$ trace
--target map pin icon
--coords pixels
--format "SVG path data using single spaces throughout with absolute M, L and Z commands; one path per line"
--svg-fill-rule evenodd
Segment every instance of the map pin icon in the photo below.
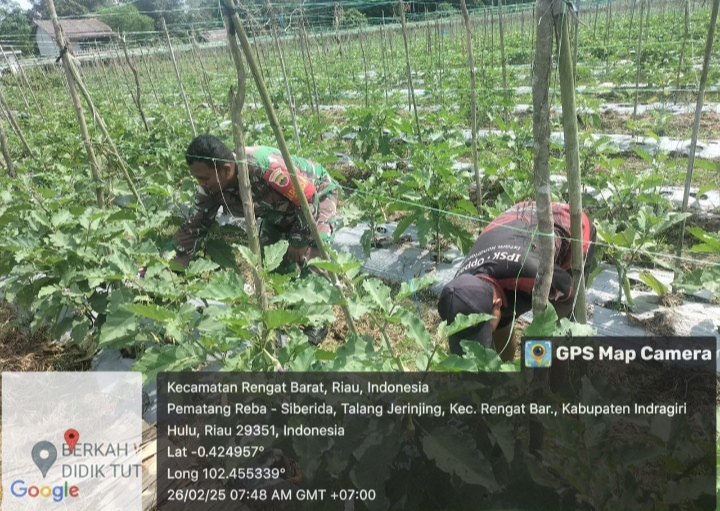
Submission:
M 55 446 L 49 441 L 40 441 L 33 446 L 32 451 L 32 459 L 42 474 L 43 478 L 45 478 L 47 473 L 57 459 L 57 451 Z M 46 457 L 41 456 L 43 452 L 47 453 Z
M 69 448 L 71 454 L 72 454 L 77 443 L 79 439 L 79 434 L 77 430 L 71 428 L 65 431 L 64 437 L 65 441 Z

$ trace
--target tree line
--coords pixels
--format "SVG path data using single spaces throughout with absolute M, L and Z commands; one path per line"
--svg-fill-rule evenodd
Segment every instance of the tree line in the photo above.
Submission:
M 179 34 L 186 34 L 193 30 L 198 33 L 223 26 L 221 13 L 217 0 L 139 0 L 135 1 L 99 0 L 55 0 L 56 11 L 60 18 L 81 17 L 91 15 L 101 20 L 117 33 L 127 33 L 132 41 L 150 41 L 157 38 L 163 16 L 169 30 Z M 381 19 L 392 20 L 397 10 L 397 2 L 393 0 L 367 2 L 362 4 L 354 0 L 307 0 L 301 3 L 297 0 L 256 0 L 252 2 L 241 2 L 245 9 L 245 16 L 261 27 L 268 26 L 271 19 L 285 27 L 302 15 L 306 23 L 313 26 L 349 26 L 361 23 L 378 23 Z M 14 0 L 0 0 L 0 46 L 20 49 L 25 55 L 37 53 L 34 38 L 34 19 L 49 19 L 45 0 L 33 0 L 30 8 L 24 9 Z M 444 15 L 455 11 L 459 12 L 460 0 L 445 0 L 441 2 L 428 0 L 407 0 L 408 16 L 429 14 Z M 497 5 L 497 0 L 470 0 L 470 4 L 476 7 Z M 504 5 L 530 3 L 535 0 L 505 0 Z

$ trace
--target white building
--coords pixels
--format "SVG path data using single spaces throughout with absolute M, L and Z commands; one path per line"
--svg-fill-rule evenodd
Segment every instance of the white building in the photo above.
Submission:
M 66 40 L 70 46 L 73 53 L 79 55 L 94 50 L 96 46 L 101 46 L 113 40 L 115 35 L 111 28 L 99 20 L 94 18 L 85 19 L 68 19 L 60 20 L 60 25 Z M 37 26 L 36 35 L 37 46 L 41 57 L 59 57 L 60 50 L 55 39 L 55 34 L 52 22 L 48 20 L 34 20 Z

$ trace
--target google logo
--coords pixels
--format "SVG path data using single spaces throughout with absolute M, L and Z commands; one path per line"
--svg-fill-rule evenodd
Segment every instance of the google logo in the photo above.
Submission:
M 33 498 L 39 497 L 44 498 L 48 498 L 52 497 L 53 502 L 61 502 L 65 498 L 74 498 L 79 497 L 80 490 L 78 486 L 70 486 L 67 480 L 63 485 L 58 485 L 51 487 L 46 485 L 40 487 L 33 485 L 27 486 L 24 480 L 15 480 L 10 486 L 10 491 L 13 496 L 20 498 L 27 496 Z

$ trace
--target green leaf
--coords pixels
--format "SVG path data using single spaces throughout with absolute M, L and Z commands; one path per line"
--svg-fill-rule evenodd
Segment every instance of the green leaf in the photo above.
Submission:
M 372 279 L 368 279 L 363 282 L 363 287 L 368 294 L 368 295 L 379 309 L 383 311 L 388 312 L 392 306 L 392 303 L 390 295 L 390 288 L 379 280 L 374 278 Z
M 429 332 L 428 332 L 422 319 L 417 316 L 413 313 L 406 309 L 402 309 L 398 314 L 401 318 L 401 322 L 406 328 L 406 335 L 410 338 L 422 349 L 426 351 L 430 348 L 430 344 L 432 340 Z
M 242 258 L 245 262 L 251 266 L 256 267 L 258 266 L 258 262 L 255 253 L 246 246 L 237 244 L 233 245 L 233 247 L 238 250 Z
M 287 325 L 294 325 L 303 323 L 306 318 L 300 311 L 283 309 L 274 309 L 266 311 L 263 315 L 263 321 L 268 329 L 273 329 Z
M 373 243 L 373 233 L 372 229 L 368 229 L 363 232 L 360 239 L 363 250 L 365 257 L 370 257 L 371 250 Z
M 437 371 L 460 372 L 477 372 L 478 369 L 475 361 L 465 357 L 461 357 L 452 353 L 440 362 L 433 366 L 433 370 Z
M 315 275 L 310 275 L 309 277 L 295 280 L 283 289 L 281 294 L 276 296 L 271 299 L 272 303 L 284 302 L 288 303 L 325 304 L 331 305 L 341 303 L 343 300 L 342 293 L 326 279 Z
M 402 300 L 416 293 L 417 292 L 430 286 L 437 281 L 437 277 L 433 275 L 429 276 L 425 276 L 417 279 L 412 279 L 407 282 L 402 282 L 400 289 L 395 298 L 398 301 Z
M 152 381 L 160 371 L 181 371 L 186 369 L 195 368 L 205 362 L 207 356 L 195 345 L 189 345 L 182 344 L 178 345 L 171 345 L 153 346 L 146 350 L 142 357 L 134 364 L 133 369 L 142 372 L 144 381 Z
M 668 287 L 657 279 L 656 277 L 647 271 L 641 271 L 639 274 L 639 278 L 653 290 L 657 294 L 662 297 L 668 293 Z
M 235 257 L 235 253 L 232 246 L 226 241 L 222 239 L 205 240 L 205 247 L 204 252 L 213 261 L 224 268 L 237 268 L 237 263 Z
M 201 275 L 202 273 L 211 272 L 218 269 L 219 265 L 212 261 L 205 259 L 201 259 L 199 258 L 192 261 L 189 265 L 185 273 L 188 277 Z
M 491 349 L 487 349 L 478 342 L 474 341 L 465 340 L 460 342 L 461 346 L 465 353 L 465 357 L 469 360 L 474 360 L 477 370 L 490 372 L 493 371 L 499 371 L 503 363 L 498 353 Z
M 720 162 L 708 160 L 694 159 L 694 167 L 705 170 L 716 172 L 720 172 Z
M 101 329 L 98 342 L 98 346 L 116 345 L 122 341 L 126 341 L 134 337 L 137 332 L 137 321 L 135 315 L 131 312 L 123 309 L 119 309 L 108 313 L 107 318 Z
M 477 450 L 475 441 L 471 435 L 466 433 L 459 433 L 455 428 L 447 427 L 435 428 L 430 434 L 423 436 L 422 442 L 423 450 L 429 459 L 434 461 L 439 469 L 447 473 L 455 475 L 467 484 L 481 486 L 492 492 L 498 489 L 492 467 L 488 460 Z
M 264 258 L 263 263 L 265 271 L 268 272 L 272 271 L 278 268 L 282 262 L 285 255 L 288 249 L 289 243 L 285 240 L 280 240 L 280 241 L 272 245 L 264 247 Z
M 393 239 L 396 243 L 400 237 L 410 225 L 412 225 L 415 221 L 419 213 L 416 212 L 403 218 L 399 221 L 396 228 L 393 232 Z
M 597 335 L 597 330 L 590 325 L 573 322 L 565 318 L 562 318 L 557 326 L 553 335 L 556 336 L 565 336 L 569 334 L 575 337 L 591 337 Z
M 485 321 L 492 319 L 494 315 L 481 313 L 483 314 L 472 314 L 468 315 L 462 314 L 458 314 L 452 324 L 449 325 L 445 333 L 448 337 L 454 334 Z
M 205 299 L 226 302 L 244 302 L 247 296 L 244 290 L 245 283 L 245 279 L 232 270 L 227 270 L 221 273 L 215 273 L 209 282 L 195 292 L 195 296 Z
M 555 331 L 555 327 L 558 320 L 557 314 L 552 304 L 548 302 L 546 310 L 534 316 L 532 322 L 525 331 L 525 335 L 529 337 L 545 337 L 552 336 Z
M 176 314 L 172 311 L 160 307 L 156 305 L 148 305 L 136 304 L 125 304 L 122 308 L 136 315 L 142 316 L 159 322 L 164 322 L 175 318 Z
M 71 333 L 71 337 L 77 344 L 81 344 L 84 340 L 89 330 L 90 326 L 89 322 L 87 320 L 83 320 L 82 322 L 77 324 L 72 328 Z

